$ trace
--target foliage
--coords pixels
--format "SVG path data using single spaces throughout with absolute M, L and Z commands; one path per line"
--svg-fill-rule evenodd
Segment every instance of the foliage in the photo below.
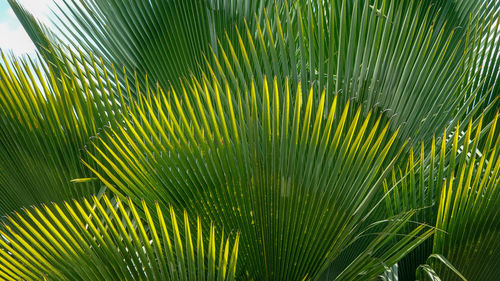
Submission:
M 419 247 L 419 251 L 405 257 L 408 267 L 402 270 L 412 270 L 414 275 L 414 268 L 429 258 L 433 265 L 439 264 L 450 268 L 455 267 L 471 280 L 494 280 L 493 275 L 481 276 L 480 265 L 469 267 L 476 259 L 471 256 L 480 255 L 477 260 L 484 264 L 484 260 L 496 260 L 494 248 L 496 237 L 496 210 L 481 206 L 476 206 L 471 200 L 494 207 L 498 188 L 498 175 L 495 171 L 499 137 L 497 129 L 498 111 L 492 122 L 483 127 L 483 118 L 468 124 L 462 134 L 459 125 L 448 137 L 445 131 L 440 145 L 436 145 L 436 140 L 432 141 L 430 152 L 426 155 L 423 142 L 415 159 L 412 151 L 406 165 L 394 169 L 391 179 L 383 183 L 387 194 L 385 202 L 390 214 L 412 209 L 419 210 L 414 217 L 417 222 L 436 226 L 437 230 L 434 237 Z M 483 218 L 491 217 L 489 222 L 480 222 L 464 231 L 466 225 L 471 224 L 473 219 L 467 215 L 474 210 L 478 213 L 474 215 Z M 475 246 L 476 235 L 483 237 L 491 236 L 491 241 L 485 247 Z M 445 280 L 459 280 L 452 270 L 443 276 Z M 485 134 L 485 143 L 482 148 L 479 140 Z M 458 226 L 453 234 L 448 224 Z M 420 271 L 429 273 L 432 268 L 424 267 Z M 467 253 L 461 248 L 470 247 Z M 482 247 L 485 252 L 478 253 Z M 481 196 L 485 200 L 478 200 Z M 460 209 L 463 213 L 457 214 Z M 467 212 L 462 208 L 468 208 Z M 482 231 L 476 231 L 482 227 Z
M 60 65 L 57 72 L 47 65 L 40 65 L 30 61 L 14 59 L 10 60 L 4 57 L 4 65 L 0 67 L 0 120 L 2 128 L 0 134 L 0 189 L 2 195 L 0 199 L 0 211 L 4 214 L 30 205 L 53 201 L 58 202 L 96 193 L 100 190 L 101 186 L 81 163 L 81 159 L 86 158 L 84 149 L 89 142 L 90 138 L 99 134 L 103 127 L 116 125 L 121 118 L 119 114 L 121 104 L 110 87 L 112 77 L 105 76 L 96 82 L 87 80 L 86 76 L 96 64 L 90 65 L 84 64 L 74 72 L 68 71 L 79 65 L 74 56 L 72 61 L 65 61 L 65 65 Z M 76 178 L 86 178 L 74 183 L 69 182 Z M 69 77 L 63 74 L 66 72 L 71 73 Z
M 160 206 L 156 203 L 153 216 L 144 201 L 140 206 L 145 215 L 141 218 L 131 200 L 123 203 L 117 198 L 108 199 L 105 195 L 101 200 L 94 196 L 89 200 L 66 202 L 60 204 L 45 205 L 41 208 L 25 209 L 22 214 L 17 213 L 8 217 L 3 226 L 0 255 L 0 278 L 7 280 L 38 280 L 42 278 L 52 280 L 206 280 L 234 280 L 238 250 L 238 234 L 233 244 L 222 236 L 220 248 L 216 250 L 216 241 L 214 228 L 210 227 L 208 240 L 203 238 L 201 222 L 197 220 L 196 232 L 193 237 L 186 211 L 182 220 L 179 224 L 173 208 L 169 207 L 169 216 L 164 215 Z M 167 217 L 171 220 L 167 227 Z
M 8 1 L 37 47 L 38 58 L 3 57 L 0 72 L 0 213 L 4 216 L 0 244 L 0 279 L 109 280 L 372 280 L 378 278 L 385 280 L 496 280 L 499 257 L 495 257 L 498 246 L 499 134 L 498 125 L 500 50 L 500 2 L 476 0 L 452 1 L 441 0 L 401 1 L 371 0 L 272 0 L 246 1 L 222 0 L 109 0 L 62 0 L 54 33 L 14 0 Z M 168 229 L 161 211 L 169 208 L 172 228 Z M 177 222 L 173 210 L 184 211 L 184 221 Z M 204 218 L 189 222 L 186 215 Z M 36 205 L 20 215 L 17 210 Z M 193 227 L 197 230 L 195 244 L 191 234 Z M 210 229 L 208 237 L 201 232 Z
M 302 93 L 291 94 L 292 90 L 286 84 L 284 96 L 279 96 L 277 78 L 270 85 L 265 82 L 261 91 L 253 87 L 248 102 L 242 99 L 243 94 L 221 89 L 215 84 L 212 92 L 206 82 L 200 84 L 195 80 L 180 96 L 175 91 L 146 98 L 141 107 L 138 102 L 129 111 L 134 111 L 124 127 L 106 132 L 109 142 L 101 141 L 95 148 L 106 161 L 96 161 L 106 174 L 97 174 L 114 193 L 172 204 L 191 212 L 207 216 L 225 229 L 237 229 L 243 232 L 241 251 L 255 279 L 301 279 L 307 276 L 312 279 L 354 241 L 377 225 L 386 223 L 370 217 L 376 199 L 375 194 L 385 173 L 382 165 L 398 133 L 388 134 L 388 123 L 384 124 L 380 117 L 361 118 L 361 108 L 354 110 L 347 104 L 340 117 L 336 117 L 336 99 L 326 105 L 324 92 L 317 109 L 313 109 L 313 89 L 309 93 L 307 100 L 302 102 Z M 380 254 L 376 249 L 391 241 L 394 235 L 387 236 L 388 229 L 397 230 L 407 219 L 388 219 L 385 232 L 379 235 L 374 234 L 378 242 L 377 248 L 363 254 L 365 259 L 377 257 L 387 262 L 399 252 Z M 323 121 L 323 113 L 329 107 L 329 117 Z M 420 226 L 411 235 L 419 234 Z M 149 117 L 147 112 L 158 112 Z M 422 236 L 430 235 L 427 230 Z

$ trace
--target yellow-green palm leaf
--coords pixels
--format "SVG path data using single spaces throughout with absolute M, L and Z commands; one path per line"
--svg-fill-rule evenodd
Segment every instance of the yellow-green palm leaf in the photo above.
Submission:
M 76 201 L 31 208 L 8 217 L 0 231 L 0 280 L 145 280 L 224 281 L 234 280 L 238 251 L 238 233 L 235 239 L 215 236 L 214 228 L 210 226 L 208 239 L 202 233 L 202 225 L 199 218 L 193 233 L 186 212 L 179 223 L 172 207 L 167 211 L 156 204 L 152 209 L 142 202 L 140 206 L 141 216 L 131 200 L 124 202 L 117 198 L 108 199 L 105 195 L 101 200 L 93 197 L 89 200 Z M 220 242 L 220 246 L 215 245 Z
M 408 223 L 410 212 L 379 220 L 373 213 L 381 197 L 381 181 L 395 160 L 386 158 L 397 136 L 397 132 L 390 132 L 388 122 L 380 117 L 361 117 L 362 108 L 354 109 L 347 105 L 337 117 L 336 99 L 326 104 L 326 93 L 322 94 L 318 106 L 314 105 L 314 90 L 304 94 L 300 88 L 291 89 L 287 83 L 281 85 L 276 78 L 269 85 L 265 80 L 263 89 L 252 87 L 250 93 L 232 92 L 228 86 L 193 79 L 181 92 L 174 91 L 152 93 L 126 109 L 125 124 L 118 129 L 106 131 L 106 138 L 95 143 L 98 154 L 91 154 L 103 172 L 96 174 L 114 193 L 185 209 L 190 213 L 207 216 L 220 228 L 243 232 L 241 247 L 243 269 L 249 272 L 250 277 L 260 280 L 293 280 L 305 278 L 316 279 L 325 268 L 343 254 L 355 240 L 363 240 L 362 248 L 355 249 L 337 277 L 341 280 L 356 280 L 360 273 L 375 277 L 384 267 L 384 262 L 391 264 L 397 261 L 400 253 L 413 247 L 421 241 L 413 238 L 427 236 L 433 231 L 422 225 L 410 230 L 407 238 L 398 241 L 396 234 Z M 286 89 L 282 96 L 277 89 L 281 87 Z M 328 107 L 328 118 L 322 119 Z

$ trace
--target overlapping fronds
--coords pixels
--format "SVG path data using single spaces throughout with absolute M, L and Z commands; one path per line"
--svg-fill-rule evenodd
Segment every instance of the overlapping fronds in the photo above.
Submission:
M 227 30 L 231 35 L 234 24 L 243 24 L 243 19 L 252 17 L 255 13 L 259 14 L 266 8 L 270 8 L 273 1 L 262 0 L 250 1 L 216 0 L 200 0 L 140 1 L 130 0 L 122 1 L 64 0 L 59 15 L 61 19 L 57 28 L 66 36 L 65 40 L 76 47 L 81 47 L 103 58 L 107 63 L 114 62 L 120 62 L 130 69 L 136 70 L 141 77 L 147 74 L 164 87 L 168 87 L 170 83 L 177 85 L 181 76 L 187 76 L 192 72 L 199 73 L 199 68 L 203 63 L 203 54 L 210 54 L 210 47 L 217 49 L 217 38 Z
M 500 138 L 495 133 L 494 127 L 499 118 L 497 114 L 480 157 L 474 154 L 470 155 L 470 159 L 461 162 L 449 178 L 445 181 L 440 201 L 436 227 L 441 230 L 435 234 L 433 249 L 434 253 L 444 255 L 468 280 L 497 280 L 500 273 L 498 266 L 498 260 L 500 260 L 500 212 L 499 208 L 500 204 L 500 163 L 498 155 L 500 151 Z M 433 267 L 443 280 L 462 280 L 456 274 L 440 262 L 434 262 Z
M 73 50 L 86 49 L 78 55 L 59 47 L 60 41 L 14 0 L 8 1 L 38 48 L 42 62 L 3 59 L 0 76 L 0 214 L 38 203 L 60 202 L 104 191 L 104 186 L 128 204 L 115 206 L 109 200 L 48 206 L 6 220 L 0 261 L 11 265 L 0 270 L 5 279 L 150 279 L 195 280 L 202 277 L 233 278 L 261 280 L 370 280 L 379 277 L 415 280 L 416 267 L 421 278 L 470 278 L 488 280 L 496 276 L 498 221 L 498 114 L 500 55 L 500 0 L 441 0 L 403 1 L 367 0 L 316 1 L 154 0 L 62 0 L 58 30 Z M 161 214 L 150 215 L 145 202 L 208 218 L 195 224 L 184 223 L 185 233 L 180 232 L 172 214 L 173 230 L 167 231 Z M 218 266 L 215 260 L 215 239 L 224 232 L 242 232 L 239 269 L 235 268 L 237 245 L 230 259 L 229 243 L 222 238 Z M 195 251 L 188 226 L 206 229 L 214 223 L 209 240 L 197 236 L 197 249 L 209 242 L 209 258 Z M 173 233 L 174 243 L 162 239 Z M 164 231 L 158 237 L 155 225 Z
M 49 65 L 42 65 L 25 60 L 7 59 L 3 55 L 3 62 L 0 66 L 0 194 L 0 213 L 5 214 L 10 211 L 34 204 L 76 198 L 96 193 L 102 185 L 96 181 L 82 181 L 72 184 L 71 180 L 77 178 L 90 178 L 92 173 L 81 164 L 80 158 L 85 157 L 84 149 L 90 138 L 97 135 L 103 127 L 116 126 L 120 119 L 120 108 L 123 101 L 115 97 L 119 95 L 111 85 L 118 83 L 117 77 L 97 76 L 98 80 L 87 79 L 88 75 L 100 62 L 94 62 L 90 65 L 78 63 L 76 58 L 72 61 L 66 61 L 55 70 Z
M 281 280 L 314 279 L 356 240 L 363 238 L 372 243 L 351 259 L 352 263 L 338 278 L 345 280 L 356 280 L 360 274 L 376 275 L 385 269 L 383 262 L 395 262 L 401 253 L 421 242 L 417 237 L 429 235 L 432 230 L 420 225 L 409 232 L 405 239 L 395 243 L 400 228 L 408 222 L 411 212 L 389 218 L 383 221 L 374 221 L 370 214 L 381 186 L 381 177 L 387 173 L 395 160 L 386 159 L 398 132 L 390 132 L 388 122 L 378 117 L 361 117 L 361 108 L 353 109 L 348 105 L 336 116 L 336 99 L 326 104 L 326 94 L 322 93 L 318 108 L 313 107 L 314 91 L 293 94 L 288 84 L 280 85 L 276 78 L 269 85 L 266 79 L 262 90 L 252 86 L 250 94 L 230 91 L 228 86 L 194 79 L 179 93 L 173 90 L 149 95 L 126 109 L 125 125 L 115 130 L 106 130 L 107 140 L 98 141 L 95 147 L 99 153 L 93 157 L 104 173 L 96 174 L 114 193 L 176 206 L 192 213 L 208 217 L 220 228 L 243 232 L 241 248 L 243 266 L 255 280 Z M 287 90 L 281 97 L 277 87 L 283 87 Z M 329 108 L 328 119 L 323 119 L 325 108 Z M 394 249 L 387 246 L 394 242 Z M 381 165 L 389 162 L 389 168 Z
M 417 151 L 412 148 L 407 162 L 393 170 L 391 178 L 384 182 L 385 191 L 393 190 L 392 195 L 385 199 L 389 213 L 399 212 L 403 210 L 422 209 L 417 216 L 418 221 L 435 224 L 439 200 L 444 180 L 452 178 L 460 167 L 472 161 L 485 160 L 484 151 L 494 150 L 493 146 L 481 145 L 481 140 L 485 137 L 491 139 L 499 137 L 496 126 L 498 112 L 491 123 L 483 125 L 483 118 L 468 123 L 462 132 L 458 125 L 450 134 L 445 130 L 438 140 L 434 137 L 429 151 L 426 155 L 423 141 Z M 433 215 L 426 215 L 429 211 Z
M 365 115 L 371 109 L 376 109 L 392 118 L 393 129 L 402 125 L 400 134 L 403 139 L 411 137 L 417 143 L 421 140 L 430 141 L 433 134 L 440 132 L 445 128 L 452 129 L 459 120 L 467 121 L 485 98 L 491 102 L 495 97 L 491 91 L 496 82 L 494 72 L 499 60 L 494 54 L 500 44 L 485 39 L 498 27 L 499 4 L 490 1 L 484 4 L 464 1 L 447 8 L 442 11 L 434 5 L 425 5 L 420 1 L 345 1 L 328 2 L 320 1 L 291 1 L 290 5 L 276 5 L 261 17 L 254 19 L 257 23 L 256 28 L 247 27 L 239 31 L 237 43 L 230 37 L 219 39 L 230 47 L 220 48 L 215 56 L 216 63 L 207 62 L 212 73 L 223 81 L 228 79 L 232 87 L 247 90 L 251 79 L 261 84 L 263 76 L 271 77 L 276 75 L 282 79 L 288 78 L 295 87 L 300 81 L 304 91 L 311 86 L 316 87 L 318 95 L 325 88 L 330 99 L 337 92 L 341 106 L 352 99 L 365 106 Z M 452 13 L 449 9 L 463 10 L 472 13 L 469 20 L 460 19 L 463 15 L 454 14 L 448 23 L 446 15 Z M 492 61 L 483 61 L 486 57 L 490 57 Z M 455 26 L 459 22 L 466 26 Z
M 195 1 L 100 1 L 86 0 L 81 2 L 65 0 L 60 15 L 63 19 L 58 27 L 69 43 L 76 47 L 83 47 L 104 59 L 109 70 L 112 62 L 121 62 L 129 69 L 137 70 L 141 77 L 147 74 L 165 88 L 172 84 L 178 88 L 180 79 L 192 73 L 200 80 L 203 73 L 211 73 L 221 78 L 222 84 L 227 79 L 232 89 L 248 90 L 249 82 L 253 77 L 258 86 L 262 88 L 263 76 L 289 78 L 294 88 L 300 80 L 304 92 L 314 84 L 318 94 L 327 89 L 327 102 L 336 92 L 342 105 L 349 100 L 364 104 L 365 114 L 373 108 L 391 117 L 393 129 L 403 125 L 400 134 L 403 138 L 412 137 L 417 142 L 423 139 L 430 143 L 432 135 L 454 126 L 458 120 L 467 121 L 486 100 L 491 104 L 498 94 L 497 71 L 500 66 L 498 33 L 500 3 L 496 1 L 382 1 L 274 1 L 199 0 Z
M 429 153 L 426 155 L 423 142 L 417 153 L 411 152 L 406 165 L 399 167 L 393 171 L 392 178 L 384 183 L 384 189 L 392 194 L 385 199 L 389 215 L 407 210 L 419 210 L 414 217 L 416 221 L 438 227 L 438 234 L 434 239 L 434 246 L 436 239 L 446 240 L 446 230 L 436 225 L 439 219 L 439 210 L 444 208 L 442 199 L 438 198 L 452 186 L 446 186 L 444 182 L 454 181 L 454 186 L 468 185 L 470 191 L 475 190 L 468 178 L 458 174 L 468 172 L 465 176 L 475 176 L 476 184 L 481 184 L 478 169 L 486 170 L 491 161 L 495 161 L 496 158 L 488 159 L 498 148 L 498 133 L 496 129 L 496 123 L 498 119 L 498 111 L 492 122 L 483 126 L 483 118 L 467 124 L 465 131 L 461 131 L 459 125 L 449 136 L 445 130 L 436 145 L 437 140 L 433 139 Z M 433 241 L 429 240 L 415 251 L 407 256 L 400 265 L 401 276 L 414 276 L 415 270 L 420 264 L 424 263 L 434 250 Z M 498 175 L 491 174 L 487 180 L 497 181 L 498 186 Z M 482 215 L 489 216 L 492 211 L 487 209 L 481 209 Z M 438 251 L 438 254 L 442 254 L 443 258 L 437 260 L 446 259 L 447 255 L 442 251 Z M 462 256 L 456 256 L 456 259 L 467 259 L 467 253 Z M 453 203 L 446 202 L 455 208 L 458 201 Z M 448 192 L 457 192 L 455 188 Z M 481 144 L 484 138 L 486 144 Z M 494 169 L 495 165 L 488 169 Z
M 234 280 L 238 252 L 239 234 L 233 239 L 224 237 L 216 238 L 214 227 L 210 226 L 208 239 L 204 237 L 201 220 L 197 218 L 196 229 L 193 234 L 186 212 L 178 224 L 174 210 L 170 207 L 166 214 L 158 204 L 151 210 L 143 200 L 140 208 L 144 215 L 140 216 L 131 200 L 123 202 L 118 198 L 108 199 L 105 194 L 101 200 L 94 196 L 89 200 L 77 201 L 46 205 L 40 208 L 34 207 L 8 217 L 0 231 L 0 280 L 89 280 L 148 280 L 197 281 Z M 221 246 L 216 246 L 219 240 Z

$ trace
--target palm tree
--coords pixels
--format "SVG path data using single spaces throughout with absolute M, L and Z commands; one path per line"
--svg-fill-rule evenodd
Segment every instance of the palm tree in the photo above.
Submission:
M 0 72 L 0 208 L 0 280 L 497 280 L 500 257 L 500 177 L 498 113 L 500 86 L 500 2 L 477 0 L 450 1 L 432 0 L 247 1 L 215 0 L 61 0 L 55 32 L 41 24 L 15 0 L 8 1 L 36 46 L 38 57 L 17 57 L 2 53 Z

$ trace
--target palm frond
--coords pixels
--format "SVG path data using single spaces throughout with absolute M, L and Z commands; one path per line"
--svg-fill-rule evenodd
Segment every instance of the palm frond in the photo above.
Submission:
M 314 86 L 318 95 L 325 89 L 328 99 L 337 93 L 341 105 L 351 100 L 364 105 L 366 115 L 370 109 L 376 109 L 392 119 L 391 126 L 394 130 L 400 126 L 402 139 L 411 138 L 417 143 L 424 139 L 429 144 L 433 134 L 440 132 L 445 128 L 452 129 L 459 120 L 466 122 L 473 117 L 484 99 L 489 99 L 485 107 L 495 99 L 491 97 L 491 87 L 497 82 L 485 74 L 494 71 L 494 61 L 483 72 L 475 70 L 484 51 L 491 56 L 498 44 L 490 40 L 475 43 L 490 34 L 489 30 L 478 22 L 486 17 L 483 23 L 493 25 L 500 9 L 500 4 L 491 2 L 484 5 L 470 1 L 448 9 L 462 9 L 471 13 L 470 20 L 455 19 L 449 23 L 444 20 L 450 11 L 437 13 L 435 5 L 426 6 L 420 1 L 418 5 L 411 1 L 345 1 L 330 2 L 320 1 L 294 1 L 290 4 L 276 5 L 262 16 L 254 19 L 257 30 L 247 27 L 238 32 L 238 41 L 226 38 L 227 49 L 220 47 L 217 54 L 212 55 L 216 64 L 207 59 L 209 73 L 222 81 L 229 80 L 231 87 L 248 91 L 249 81 L 254 80 L 261 86 L 263 76 L 289 79 L 294 87 L 300 82 L 305 93 L 308 87 Z M 450 24 L 456 24 L 460 22 L 466 26 L 448 28 Z M 319 95 L 314 100 L 319 102 Z
M 388 126 L 381 118 L 361 117 L 361 110 L 346 106 L 340 116 L 336 116 L 336 99 L 326 104 L 326 93 L 322 94 L 318 109 L 313 108 L 314 89 L 310 90 L 307 100 L 302 100 L 301 86 L 295 95 L 289 84 L 280 85 L 277 78 L 259 90 L 253 85 L 249 94 L 230 91 L 228 86 L 205 80 L 200 82 L 193 78 L 180 94 L 172 89 L 165 94 L 160 88 L 156 94 L 151 94 L 126 109 L 125 125 L 116 130 L 106 130 L 107 139 L 96 142 L 97 155 L 89 154 L 104 172 L 96 174 L 114 193 L 172 205 L 209 218 L 220 228 L 242 231 L 241 261 L 256 280 L 301 279 L 307 277 L 313 280 L 355 240 L 368 237 L 368 242 L 379 239 L 380 244 L 369 246 L 353 259 L 354 263 L 343 274 L 350 277 L 360 266 L 375 276 L 385 269 L 382 263 L 385 259 L 393 262 L 400 252 L 414 247 L 415 237 L 427 237 L 433 231 L 421 225 L 408 234 L 409 240 L 403 239 L 400 246 L 389 247 L 401 226 L 408 223 L 409 217 L 390 219 L 378 223 L 370 215 L 383 178 L 395 160 L 385 158 L 397 137 L 397 132 L 389 135 Z M 324 121 L 323 116 L 325 108 L 329 108 L 328 119 Z M 282 97 L 278 90 L 279 86 L 287 89 Z M 390 162 L 387 168 L 381 166 L 386 160 Z M 382 232 L 386 226 L 392 231 Z
M 227 281 L 235 279 L 239 233 L 234 240 L 220 236 L 220 249 L 215 246 L 218 240 L 211 225 L 208 240 L 203 234 L 201 220 L 197 219 L 195 234 L 191 230 L 187 214 L 184 212 L 183 220 L 178 223 L 174 210 L 170 207 L 168 213 L 164 213 L 160 206 L 156 203 L 152 215 L 144 200 L 140 206 L 145 215 L 141 217 L 130 199 L 124 202 L 117 198 L 109 199 L 105 194 L 101 200 L 94 196 L 90 200 L 76 201 L 34 207 L 8 217 L 0 233 L 0 279 L 5 280 L 155 280 L 204 280 L 211 281 L 220 280 Z
M 436 261 L 442 264 L 442 266 L 451 272 L 453 272 L 455 278 L 460 280 L 467 281 L 467 280 L 444 256 L 437 254 L 431 254 L 427 260 L 427 262 Z M 417 280 L 427 280 L 440 281 L 441 277 L 436 272 L 429 264 L 420 265 L 417 269 Z
M 97 80 L 87 79 L 89 72 L 96 68 L 99 63 L 94 61 L 92 65 L 78 63 L 73 53 L 73 61 L 66 61 L 55 70 L 52 66 L 21 59 L 8 59 L 2 54 L 3 62 L 0 66 L 0 191 L 2 195 L 0 199 L 0 213 L 4 214 L 22 207 L 41 203 L 58 202 L 97 193 L 103 185 L 97 181 L 78 181 L 72 184 L 71 180 L 77 178 L 92 178 L 92 174 L 82 164 L 80 159 L 85 157 L 84 149 L 90 138 L 97 135 L 104 126 L 115 126 L 120 122 L 120 108 L 123 101 L 115 97 L 119 95 L 111 86 L 118 77 L 109 77 L 107 73 Z
M 59 40 L 14 0 L 8 0 L 37 47 L 43 63 L 11 59 L 0 65 L 0 193 L 1 214 L 32 204 L 58 202 L 104 191 L 103 184 L 121 200 L 127 199 L 131 208 L 118 204 L 123 221 L 108 218 L 116 215 L 105 196 L 107 211 L 100 213 L 87 200 L 85 213 L 64 215 L 55 204 L 61 219 L 76 218 L 85 233 L 72 239 L 60 225 L 48 206 L 42 210 L 9 220 L 0 258 L 12 266 L 0 272 L 11 279 L 39 279 L 47 269 L 51 278 L 70 280 L 111 276 L 118 279 L 163 279 L 165 260 L 152 248 L 157 239 L 149 229 L 152 219 L 144 201 L 210 218 L 219 230 L 242 231 L 240 269 L 226 276 L 260 280 L 350 280 L 387 278 L 414 279 L 416 266 L 421 278 L 482 278 L 487 281 L 499 274 L 480 270 L 498 257 L 479 246 L 496 250 L 498 190 L 498 112 L 500 55 L 500 2 L 473 0 L 456 1 L 434 0 L 250 1 L 216 0 L 125 1 L 63 0 L 59 30 L 73 49 L 86 49 L 78 55 L 59 47 Z M 176 245 L 166 256 L 181 263 L 167 269 L 180 280 L 190 279 L 197 266 L 191 253 L 186 267 Z M 214 277 L 216 267 L 225 276 L 226 269 L 220 266 L 229 254 L 222 241 L 218 268 L 211 255 L 201 272 Z M 126 229 L 110 240 L 119 243 L 110 248 L 100 243 L 113 223 Z M 40 237 L 50 247 L 21 244 L 14 253 L 12 242 L 23 236 L 34 241 Z M 111 272 L 97 266 L 109 254 L 126 267 L 112 266 Z M 91 271 L 63 269 L 74 262 L 87 262 Z M 99 233 L 90 228 L 93 218 L 104 225 Z M 186 251 L 193 249 L 190 233 L 186 228 Z M 175 240 L 181 237 L 172 214 Z M 78 254 L 91 251 L 89 260 Z M 208 229 L 208 220 L 196 226 Z M 216 231 L 211 228 L 210 249 Z M 16 227 L 22 234 L 9 234 Z M 33 228 L 39 237 L 29 236 Z M 113 63 L 125 65 L 115 70 Z M 473 265 L 465 269 L 465 260 Z M 75 239 L 83 239 L 83 247 Z
M 246 91 L 252 76 L 261 88 L 262 76 L 289 78 L 295 88 L 300 80 L 304 92 L 314 84 L 318 89 L 317 94 L 326 88 L 329 98 L 338 93 L 340 103 L 356 100 L 366 108 L 376 108 L 393 118 L 393 130 L 403 124 L 400 135 L 429 142 L 433 134 L 453 127 L 459 119 L 466 122 L 474 115 L 476 110 L 496 100 L 498 94 L 497 71 L 500 66 L 500 58 L 496 55 L 499 45 L 497 32 L 500 13 L 500 4 L 496 1 L 447 1 L 435 0 L 413 1 L 354 1 L 346 0 L 328 3 L 321 1 L 245 1 L 222 0 L 172 1 L 151 1 L 144 3 L 133 1 L 83 1 L 65 0 L 60 12 L 60 31 L 74 47 L 82 47 L 103 58 L 109 71 L 112 62 L 122 62 L 127 68 L 137 70 L 141 77 L 147 74 L 165 88 L 172 84 L 178 88 L 180 79 L 193 73 L 200 80 L 203 73 L 213 72 L 224 79 L 229 79 L 231 88 L 244 87 Z M 37 29 L 25 24 L 28 30 Z
M 497 261 L 499 260 L 500 242 L 498 238 L 500 229 L 500 213 L 498 207 L 500 203 L 500 163 L 498 155 L 500 148 L 500 139 L 495 132 L 495 127 L 498 117 L 498 112 L 487 138 L 485 147 L 482 151 L 482 156 L 471 155 L 469 161 L 463 161 L 445 182 L 441 195 L 436 226 L 440 231 L 435 234 L 433 249 L 434 253 L 443 255 L 467 278 L 471 280 L 496 280 L 500 272 L 497 266 Z M 441 263 L 435 263 L 433 267 L 444 280 L 461 280 L 455 273 L 447 268 Z
M 171 84 L 178 85 L 179 79 L 192 73 L 200 73 L 199 66 L 203 64 L 203 54 L 210 54 L 210 48 L 217 49 L 217 38 L 227 30 L 231 34 L 232 27 L 236 24 L 243 25 L 243 18 L 249 18 L 255 13 L 261 13 L 265 7 L 271 6 L 272 1 L 261 0 L 255 1 L 207 0 L 184 1 L 180 0 L 139 2 L 130 0 L 122 1 L 102 1 L 86 0 L 82 1 L 64 0 L 60 7 L 59 15 L 60 19 L 58 27 L 61 34 L 65 34 L 65 40 L 75 47 L 81 47 L 104 59 L 106 63 L 118 62 L 124 65 L 128 69 L 137 71 L 141 78 L 148 74 L 154 82 L 158 81 L 163 87 L 167 87 Z
M 55 55 L 59 54 L 54 50 L 62 43 L 59 39 L 48 27 L 41 23 L 27 10 L 16 0 L 8 0 L 10 6 L 35 46 L 42 59 L 45 63 L 50 64 L 53 69 L 57 71 L 57 58 Z
M 386 204 L 388 211 L 388 215 L 408 210 L 419 210 L 413 218 L 418 222 L 436 226 L 440 235 L 436 234 L 436 238 L 446 234 L 446 229 L 440 229 L 436 224 L 439 219 L 439 211 L 443 206 L 439 196 L 448 189 L 444 182 L 452 180 L 463 170 L 478 169 L 483 166 L 482 162 L 489 163 L 490 154 L 497 150 L 498 143 L 493 143 L 498 137 L 496 126 L 498 111 L 493 121 L 483 126 L 483 118 L 469 123 L 463 132 L 458 125 L 450 135 L 445 132 L 439 140 L 440 144 L 436 146 L 436 139 L 431 144 L 430 152 L 426 155 L 423 142 L 417 153 L 411 152 L 407 163 L 393 171 L 391 180 L 384 182 L 384 189 L 392 194 L 386 198 Z M 399 266 L 401 271 L 400 277 L 414 279 L 415 270 L 418 266 L 426 261 L 428 257 L 434 250 L 433 241 L 429 240 L 418 248 L 415 252 L 408 255 Z M 459 182 L 454 184 L 460 185 L 464 184 L 470 186 L 471 190 L 475 188 L 469 182 L 465 182 L 466 178 L 460 178 Z M 431 268 L 424 267 L 420 269 L 430 274 Z M 487 216 L 490 211 L 485 209 L 483 215 Z M 456 208 L 459 201 L 450 204 Z M 485 144 L 481 145 L 484 139 Z
M 402 125 L 400 135 L 405 139 L 411 137 L 417 142 L 424 140 L 429 144 L 432 135 L 445 129 L 452 129 L 459 119 L 466 122 L 480 109 L 497 100 L 498 90 L 496 70 L 500 65 L 500 60 L 495 52 L 499 47 L 497 32 L 500 4 L 495 1 L 353 1 L 347 0 L 330 3 L 319 1 L 245 1 L 220 0 L 178 1 L 154 1 L 142 4 L 134 1 L 118 1 L 104 2 L 87 0 L 80 2 L 65 0 L 61 12 L 60 31 L 73 46 L 84 48 L 103 58 L 109 71 L 112 62 L 122 62 L 127 68 L 137 70 L 140 76 L 149 75 L 164 88 L 172 84 L 179 90 L 179 79 L 193 73 L 199 80 L 205 72 L 230 80 L 231 89 L 242 87 L 249 92 L 249 82 L 254 76 L 258 87 L 262 87 L 262 76 L 289 78 L 294 88 L 300 80 L 304 92 L 314 84 L 318 94 L 327 89 L 327 100 L 337 93 L 342 106 L 348 99 L 364 105 L 366 115 L 369 108 L 376 108 L 393 119 L 392 130 Z

